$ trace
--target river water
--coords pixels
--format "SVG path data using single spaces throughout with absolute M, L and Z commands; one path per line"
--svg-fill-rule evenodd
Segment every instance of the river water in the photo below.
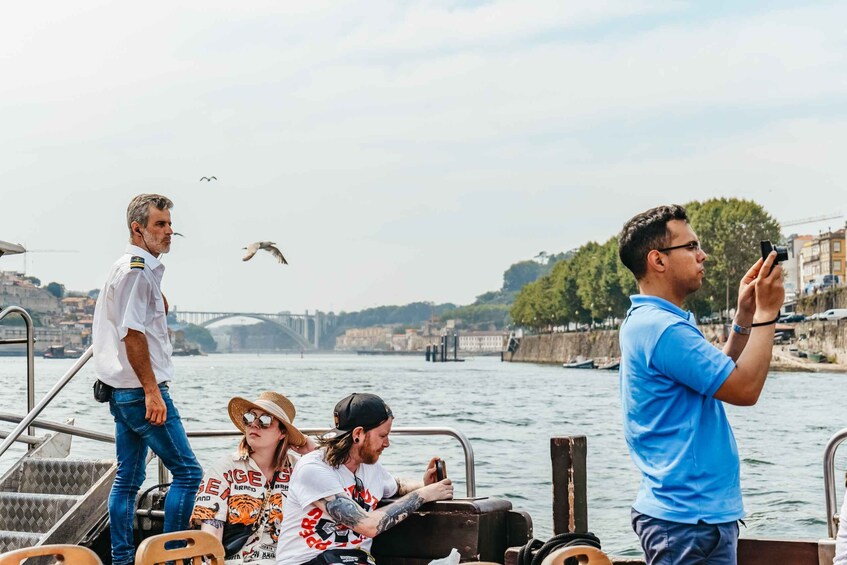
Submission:
M 333 404 L 352 391 L 379 393 L 395 411 L 395 426 L 449 426 L 459 429 L 471 439 L 476 459 L 477 495 L 507 498 L 534 517 L 535 536 L 544 540 L 552 534 L 552 497 L 549 437 L 560 435 L 586 435 L 588 443 L 589 528 L 601 538 L 605 551 L 620 555 L 640 555 L 639 544 L 629 525 L 629 509 L 640 479 L 627 453 L 620 420 L 618 374 L 600 371 L 565 369 L 555 366 L 501 363 L 492 357 L 469 358 L 465 363 L 426 364 L 422 358 L 333 355 L 218 355 L 175 358 L 176 376 L 171 391 L 188 430 L 232 428 L 225 410 L 228 399 L 234 394 L 254 398 L 261 390 L 278 390 L 291 398 L 299 410 L 295 422 L 304 427 L 330 427 Z M 825 538 L 826 534 L 822 472 L 822 453 L 828 438 L 847 424 L 845 375 L 774 373 L 769 378 L 759 403 L 753 407 L 727 407 L 742 459 L 742 484 L 747 515 L 743 537 Z M 380 460 L 396 475 L 419 476 L 430 457 L 437 453 L 447 461 L 449 475 L 457 482 L 457 496 L 465 496 L 463 452 L 451 438 L 396 436 Z M 90 399 L 93 371 L 89 363 L 41 417 L 57 422 L 74 416 L 77 425 L 113 433 L 109 408 Z M 25 358 L 0 358 L 0 387 L 4 411 L 25 412 Z M 72 364 L 73 360 L 36 360 L 36 398 L 40 398 Z M 192 440 L 201 463 L 212 462 L 234 446 L 235 438 Z M 113 447 L 76 437 L 74 455 L 111 458 Z M 0 469 L 6 469 L 23 449 L 16 446 L 0 461 Z M 846 448 L 837 456 L 837 471 L 841 476 L 847 464 Z M 155 466 L 151 463 L 147 476 L 155 479 Z

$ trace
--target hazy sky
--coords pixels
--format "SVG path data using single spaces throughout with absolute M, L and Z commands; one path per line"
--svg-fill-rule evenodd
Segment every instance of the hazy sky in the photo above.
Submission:
M 126 243 L 125 208 L 132 195 L 160 191 L 175 200 L 174 227 L 185 235 L 166 257 L 165 294 L 181 309 L 244 311 L 349 310 L 421 300 L 462 303 L 501 285 L 503 271 L 513 262 L 611 237 L 629 216 L 657 204 L 729 196 L 755 199 L 781 222 L 847 210 L 847 31 L 845 2 L 679 2 L 625 1 L 359 2 L 97 2 L 77 0 L 70 2 L 21 2 L 6 4 L 0 26 L 0 238 L 38 250 L 75 250 L 79 253 L 30 253 L 26 263 L 27 273 L 80 290 L 97 288 Z M 283 268 L 264 253 L 243 264 L 242 246 L 266 238 L 278 243 L 291 264 Z M 844 218 L 792 229 L 809 232 L 844 226 Z M 23 270 L 24 259 L 4 256 L 0 270 Z M 197 182 L 203 176 L 216 175 L 218 182 Z

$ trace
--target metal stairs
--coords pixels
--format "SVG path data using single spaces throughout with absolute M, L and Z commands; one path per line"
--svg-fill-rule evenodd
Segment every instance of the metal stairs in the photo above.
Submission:
M 67 459 L 71 439 L 64 434 L 51 435 L 32 453 L 23 456 L 0 479 L 0 553 L 20 548 L 55 543 L 79 544 L 106 513 L 109 492 L 116 473 L 116 462 L 112 460 Z

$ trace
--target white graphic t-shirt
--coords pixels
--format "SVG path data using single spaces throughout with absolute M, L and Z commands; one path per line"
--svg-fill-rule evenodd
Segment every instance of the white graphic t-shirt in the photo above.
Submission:
M 344 466 L 333 468 L 324 461 L 323 450 L 316 450 L 302 457 L 296 466 L 290 480 L 287 500 L 277 550 L 277 565 L 301 565 L 327 549 L 361 549 L 369 553 L 373 539 L 359 534 L 334 520 L 313 504 L 317 500 L 345 492 L 360 504 L 366 512 L 375 508 L 381 499 L 394 495 L 398 489 L 396 480 L 379 463 L 360 465 L 355 475 Z M 359 492 L 355 483 L 356 476 L 361 480 L 363 488 Z
M 266 478 L 251 457 L 238 454 L 228 455 L 205 473 L 197 493 L 191 523 L 197 526 L 205 520 L 215 520 L 229 524 L 242 524 L 253 527 L 253 531 L 240 551 L 226 560 L 225 565 L 247 563 L 261 565 L 271 565 L 275 563 L 276 548 L 283 511 L 288 509 L 287 503 L 290 475 L 289 469 L 298 461 L 299 455 L 289 451 L 288 456 L 290 467 L 277 471 L 272 479 Z

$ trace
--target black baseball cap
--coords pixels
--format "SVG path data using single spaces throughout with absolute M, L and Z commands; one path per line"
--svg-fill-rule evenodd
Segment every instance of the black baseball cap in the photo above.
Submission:
M 357 427 L 362 427 L 367 431 L 377 427 L 392 416 L 392 411 L 379 396 L 368 393 L 353 393 L 337 403 L 334 409 L 334 417 L 335 429 L 328 431 L 328 436 L 334 435 L 339 436 L 350 432 Z

